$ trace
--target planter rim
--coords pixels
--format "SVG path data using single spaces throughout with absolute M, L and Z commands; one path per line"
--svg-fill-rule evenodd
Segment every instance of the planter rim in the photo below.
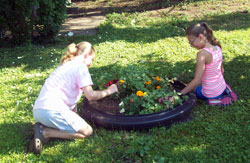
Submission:
M 177 111 L 183 108 L 183 106 L 191 105 L 192 107 L 196 102 L 197 101 L 193 98 L 197 98 L 192 96 L 194 95 L 192 94 L 187 94 L 190 100 L 183 102 L 183 104 L 182 105 L 178 105 L 178 106 L 172 109 L 170 108 L 171 109 L 166 109 L 158 112 L 146 114 L 134 115 L 128 115 L 112 114 L 106 113 L 99 110 L 94 107 L 90 106 L 92 110 L 93 109 L 97 112 L 101 113 L 101 114 L 112 117 L 112 116 L 117 117 L 121 117 L 119 118 L 125 117 L 129 117 L 133 118 L 134 117 L 150 117 L 156 114 L 166 113 L 170 112 Z M 89 105 L 89 102 L 86 97 L 83 102 L 83 103 L 87 103 L 85 104 Z
M 176 108 L 164 110 L 162 111 L 149 114 L 135 115 L 123 115 L 111 114 L 103 112 L 90 105 L 89 106 L 89 101 L 85 98 L 83 101 L 83 108 L 80 113 L 83 118 L 87 120 L 92 122 L 98 126 L 101 126 L 105 128 L 118 129 L 123 129 L 127 130 L 134 129 L 143 129 L 155 127 L 155 126 L 170 125 L 174 123 L 177 123 L 189 118 L 190 114 L 191 111 L 196 102 L 196 98 L 195 94 L 191 93 L 188 94 L 188 101 L 184 101 L 182 105 L 178 105 Z M 177 84 L 181 84 L 182 88 L 184 86 L 181 82 Z

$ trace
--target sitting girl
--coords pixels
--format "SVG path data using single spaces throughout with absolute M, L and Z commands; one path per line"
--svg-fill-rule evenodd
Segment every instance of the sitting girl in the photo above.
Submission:
M 212 29 L 208 25 L 207 23 L 199 23 L 191 25 L 186 31 L 186 34 L 189 41 L 190 45 L 199 50 L 201 50 L 197 53 L 196 60 L 197 64 L 196 65 L 196 70 L 194 79 L 181 91 L 182 94 L 186 94 L 193 90 L 195 90 L 196 95 L 198 99 L 206 100 L 209 104 L 214 105 L 230 105 L 233 101 L 237 100 L 237 96 L 226 83 L 223 75 L 224 71 L 222 61 L 223 63 L 223 59 L 222 52 L 220 44 L 213 35 Z
M 67 139 L 84 138 L 90 136 L 93 132 L 92 127 L 76 113 L 76 106 L 83 92 L 89 101 L 101 99 L 118 91 L 117 86 L 114 84 L 110 86 L 105 90 L 99 91 L 92 90 L 92 80 L 88 68 L 93 62 L 95 55 L 95 51 L 91 44 L 87 42 L 81 42 L 76 45 L 73 43 L 68 46 L 66 55 L 61 59 L 61 64 L 46 80 L 37 99 L 36 99 L 33 111 L 34 118 L 36 122 L 34 130 L 34 137 L 33 141 L 34 147 L 34 153 L 38 154 L 41 152 L 43 144 L 46 143 L 49 138 L 60 138 Z

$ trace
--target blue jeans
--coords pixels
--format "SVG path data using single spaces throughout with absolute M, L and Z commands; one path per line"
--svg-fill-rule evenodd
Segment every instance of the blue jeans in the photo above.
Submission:
M 202 100 L 215 99 L 219 98 L 226 94 L 226 88 L 224 92 L 223 90 L 223 93 L 218 96 L 210 98 L 207 97 L 202 94 L 201 89 L 202 91 L 202 86 L 200 85 L 201 86 L 197 86 L 196 91 L 195 90 L 196 96 L 197 98 Z

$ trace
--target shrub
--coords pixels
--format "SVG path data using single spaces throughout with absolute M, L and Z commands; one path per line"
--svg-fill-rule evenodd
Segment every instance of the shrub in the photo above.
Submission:
M 67 0 L 52 0 L 54 1 L 48 0 L 44 0 L 40 1 L 37 11 L 37 15 L 38 15 L 37 19 L 35 22 L 35 31 L 37 34 L 38 35 L 36 39 L 35 40 L 43 41 L 44 40 L 50 40 L 54 39 L 66 17 L 66 10 Z
M 66 16 L 66 6 L 67 0 L 41 0 L 37 1 L 31 0 L 2 0 L 0 3 L 0 25 L 1 41 L 5 40 L 6 41 L 10 41 L 12 44 L 19 45 L 23 43 L 31 42 L 35 40 L 40 41 L 46 39 L 54 39 L 55 35 L 59 30 L 61 25 L 64 21 Z
M 35 1 L 31 0 L 22 0 L 24 1 L 17 0 L 19 1 L 13 0 L 2 0 L 0 3 L 0 30 L 2 33 L 1 39 L 6 39 L 11 40 L 12 43 L 16 44 L 20 44 L 24 42 L 29 42 L 27 41 L 31 40 L 31 36 L 32 28 L 34 23 L 31 19 L 32 12 L 32 8 L 35 4 Z

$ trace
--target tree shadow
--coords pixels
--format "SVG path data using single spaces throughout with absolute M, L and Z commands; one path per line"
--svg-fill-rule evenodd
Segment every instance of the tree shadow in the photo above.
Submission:
M 191 1 L 181 0 L 151 0 L 137 1 L 127 0 L 123 0 L 118 2 L 113 2 L 109 5 L 107 1 L 99 2 L 92 6 L 91 5 L 86 7 L 80 6 L 69 7 L 68 10 L 68 14 L 74 14 L 69 16 L 70 18 L 77 17 L 81 17 L 86 14 L 86 15 L 90 16 L 97 15 L 102 15 L 112 13 L 114 12 L 119 13 L 125 12 L 129 13 L 138 12 L 142 12 L 160 9 L 170 7 L 175 8 L 175 7 L 183 4 L 192 3 L 200 1 L 208 1 L 206 0 L 195 0 Z M 81 0 L 77 1 L 71 1 L 74 2 L 80 2 Z M 95 11 L 99 11 L 98 13 Z
M 1 136 L 3 139 L 0 152 L 2 154 L 6 154 L 11 151 L 13 152 L 22 153 L 24 150 L 27 142 L 26 139 L 31 136 L 33 132 L 31 123 L 23 123 L 21 119 L 20 115 L 25 114 L 24 117 L 28 117 L 32 118 L 32 108 L 31 103 L 34 103 L 34 101 L 29 101 L 25 102 L 26 95 L 18 98 L 18 100 L 23 101 L 16 109 L 16 101 L 8 103 L 7 111 L 10 108 L 15 108 L 14 111 L 10 113 L 9 117 L 15 117 L 13 120 L 22 122 L 10 123 L 0 123 L 0 127 L 2 134 Z M 116 63 L 109 65 L 98 68 L 94 67 L 90 68 L 90 72 L 93 73 L 92 77 L 94 81 L 98 81 L 94 84 L 94 88 L 98 88 L 98 86 L 102 85 L 111 79 L 116 78 L 120 76 L 120 70 L 128 68 L 126 66 L 124 67 Z M 134 66 L 139 68 L 142 67 L 147 68 L 154 74 L 161 75 L 168 74 L 172 74 L 168 71 L 174 72 L 175 67 L 170 62 L 164 61 L 150 61 L 150 54 L 146 61 L 137 61 L 141 64 L 131 64 L 127 66 Z M 189 67 L 192 63 L 189 62 L 177 64 L 177 66 L 185 67 Z M 14 85 L 25 83 L 32 79 L 24 79 L 15 82 Z M 38 96 L 38 92 L 32 92 L 31 94 L 27 93 L 27 96 L 34 97 Z M 40 80 L 35 80 L 35 85 L 40 85 L 44 82 L 41 78 Z M 155 65 L 163 65 L 163 69 L 154 69 Z M 16 90 L 17 95 L 19 91 L 21 95 L 26 90 L 22 90 Z M 109 75 L 105 75 L 104 72 L 108 72 Z
M 16 122 L 14 123 L 1 123 L 0 125 L 1 135 L 0 154 L 3 155 L 7 155 L 10 153 L 23 153 L 25 149 L 26 145 L 28 141 L 27 141 L 33 133 L 32 123 L 22 122 Z
M 57 63 L 61 59 L 62 53 L 61 53 L 59 48 L 62 48 L 60 45 L 49 45 L 45 48 L 41 45 L 42 46 L 37 46 L 30 49 L 24 46 L 25 47 L 18 47 L 13 50 L 13 49 L 6 48 L 1 50 L 3 53 L 3 55 L 0 55 L 1 62 L 0 65 L 0 69 L 9 67 L 18 68 L 24 65 L 23 71 L 29 72 L 29 71 L 37 69 L 38 70 L 42 72 L 42 71 L 46 71 L 48 69 L 55 67 L 55 63 Z M 49 47 L 54 46 L 54 49 Z M 57 50 L 59 49 L 59 51 L 55 51 Z
M 247 11 L 239 11 L 237 12 L 236 12 L 220 15 L 205 16 L 204 18 L 201 18 L 198 22 L 206 22 L 216 31 L 222 30 L 226 31 L 230 31 L 244 29 L 248 29 L 250 26 L 250 13 Z M 196 22 L 198 21 L 194 21 Z
M 237 12 L 233 13 L 230 13 L 222 15 L 217 15 L 209 16 L 199 19 L 192 21 L 188 21 L 177 17 L 170 21 L 165 21 L 145 27 L 134 27 L 130 25 L 126 28 L 118 28 L 113 26 L 112 23 L 107 23 L 99 28 L 99 34 L 105 37 L 104 38 L 109 38 L 108 42 L 109 41 L 123 40 L 127 42 L 136 42 L 149 43 L 157 41 L 161 39 L 183 36 L 186 36 L 185 31 L 188 26 L 193 23 L 203 22 L 207 22 L 211 26 L 214 31 L 221 30 L 230 31 L 242 29 L 246 29 L 250 27 L 250 14 L 247 12 Z M 104 40 L 100 40 L 100 42 L 105 42 L 105 39 Z
M 185 36 L 185 29 L 192 23 L 198 22 L 205 21 L 212 27 L 214 31 L 218 30 L 222 30 L 229 31 L 241 29 L 246 29 L 250 27 L 250 14 L 243 12 L 238 12 L 234 13 L 230 13 L 222 15 L 215 15 L 206 17 L 193 21 L 189 21 L 177 18 L 166 22 L 162 21 L 159 23 L 149 25 L 146 27 L 137 27 L 129 26 L 125 28 L 118 28 L 113 26 L 112 22 L 103 24 L 99 29 L 97 35 L 93 37 L 89 36 L 69 38 L 65 42 L 61 41 L 56 45 L 49 45 L 46 47 L 53 47 L 59 49 L 64 48 L 72 42 L 82 41 L 83 39 L 88 40 L 95 46 L 96 46 L 104 42 L 115 42 L 121 40 L 128 42 L 135 43 L 151 43 L 166 38 L 181 37 Z M 3 51 L 3 55 L 0 55 L 1 62 L 0 64 L 0 68 L 17 67 L 21 65 L 25 65 L 23 71 L 30 71 L 35 69 L 39 69 L 42 71 L 55 67 L 55 63 L 61 58 L 63 52 L 56 52 L 52 55 L 49 51 L 42 48 L 44 46 L 39 46 L 30 50 L 25 48 L 21 49 L 20 53 L 16 49 L 14 54 L 11 49 L 7 49 Z M 22 59 L 18 59 L 18 57 L 22 57 Z M 52 51 L 53 48 L 49 49 Z M 27 51 L 24 53 L 25 49 Z
M 244 54 L 244 55 L 239 56 L 235 57 L 230 61 L 228 62 L 224 62 L 223 64 L 225 71 L 224 75 L 226 81 L 239 96 L 239 98 L 247 100 L 246 101 L 250 99 L 249 89 L 250 73 L 250 57 Z
M 27 141 L 26 140 L 32 135 L 33 131 L 32 124 L 30 123 L 20 121 L 20 117 L 16 116 L 13 120 L 18 121 L 14 123 L 0 123 L 1 139 L 2 137 L 1 144 L 0 152 L 2 155 L 6 155 L 10 152 L 13 153 L 23 153 L 26 146 Z M 250 80 L 250 61 L 248 55 L 236 56 L 234 59 L 228 62 L 224 62 L 225 74 L 225 78 L 232 87 L 235 92 L 238 93 L 240 98 L 245 100 L 249 100 L 250 96 L 249 95 L 248 81 Z M 187 71 L 187 68 L 194 68 L 196 62 L 192 61 L 185 62 L 181 61 L 174 64 L 170 62 L 162 60 L 152 61 L 152 54 L 148 54 L 144 59 L 146 60 L 139 60 L 133 64 L 129 64 L 128 66 L 134 66 L 140 68 L 140 67 L 147 68 L 153 74 L 162 75 L 170 77 L 175 77 L 175 73 L 184 74 L 178 77 L 182 80 L 180 81 L 186 80 L 193 77 L 193 72 Z M 90 68 L 90 72 L 93 74 L 92 77 L 95 82 L 95 86 L 101 85 L 110 80 L 119 77 L 120 70 L 128 68 L 126 66 L 122 66 L 116 63 L 110 65 L 98 67 L 94 67 Z M 57 153 L 57 159 L 61 158 L 65 158 L 67 156 L 63 156 L 70 150 L 75 148 L 80 149 L 78 146 L 74 147 L 71 146 L 66 142 L 61 152 L 62 157 Z M 30 104 L 26 103 L 15 111 L 26 110 Z M 96 137 L 92 137 L 86 143 L 91 146 L 89 147 L 92 151 L 91 141 L 95 141 Z M 10 114 L 13 115 L 11 116 L 18 115 L 16 111 Z M 160 65 L 162 67 L 159 69 L 155 69 L 155 67 Z M 52 143 L 47 145 L 50 147 L 56 144 Z M 45 155 L 44 157 L 53 157 L 53 155 Z M 106 71 L 110 75 L 104 75 Z M 234 105 L 240 106 L 240 104 L 236 103 Z M 100 149 L 105 150 L 104 148 L 100 147 Z M 24 80 L 19 82 L 25 82 Z M 36 81 L 39 83 L 42 81 Z M 15 105 L 14 103 L 9 105 Z

